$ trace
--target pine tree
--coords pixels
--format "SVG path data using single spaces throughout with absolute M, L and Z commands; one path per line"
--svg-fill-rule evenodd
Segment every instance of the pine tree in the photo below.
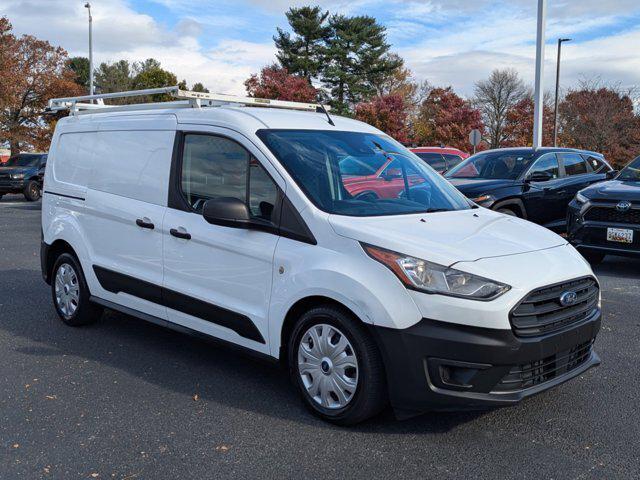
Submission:
M 370 98 L 376 93 L 376 86 L 382 82 L 385 76 L 393 75 L 396 70 L 402 66 L 401 59 L 388 54 L 390 47 L 386 40 L 385 27 L 377 23 L 373 17 L 367 16 L 359 16 L 349 17 L 342 15 L 333 15 L 329 20 L 331 35 L 327 41 L 326 64 L 322 74 L 323 84 L 330 89 L 333 97 L 332 107 L 340 113 L 348 113 L 353 105 Z
M 276 55 L 279 62 L 290 74 L 303 76 L 311 83 L 312 78 L 317 77 L 322 68 L 325 47 L 325 43 L 331 30 L 326 23 L 329 13 L 324 11 L 319 7 L 306 6 L 298 8 L 292 7 L 285 13 L 294 35 L 277 28 L 277 35 L 273 37 L 278 51 Z

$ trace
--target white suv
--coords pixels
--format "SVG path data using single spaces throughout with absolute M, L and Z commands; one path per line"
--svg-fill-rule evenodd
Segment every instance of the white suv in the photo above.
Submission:
M 535 224 L 476 206 L 401 144 L 367 124 L 318 112 L 246 106 L 241 102 L 209 107 L 186 103 L 98 109 L 97 105 L 58 121 L 49 152 L 42 212 L 42 272 L 51 287 L 55 307 L 63 322 L 75 326 L 97 321 L 102 306 L 183 331 L 226 341 L 285 363 L 305 403 L 320 417 L 339 424 L 354 424 L 378 413 L 390 402 L 400 418 L 431 410 L 445 410 L 509 405 L 576 376 L 600 362 L 592 346 L 600 325 L 600 288 L 589 265 L 565 239 Z

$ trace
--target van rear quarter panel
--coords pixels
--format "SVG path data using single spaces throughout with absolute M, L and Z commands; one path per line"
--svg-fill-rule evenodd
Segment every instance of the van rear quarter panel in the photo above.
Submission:
M 166 319 L 166 308 L 124 294 L 108 292 L 101 287 L 93 270 L 96 265 L 160 285 L 162 281 L 162 223 L 166 207 L 170 169 L 176 123 L 174 115 L 107 115 L 99 121 L 91 118 L 72 119 L 65 122 L 52 143 L 54 151 L 50 178 L 45 178 L 45 190 L 65 194 L 79 193 L 84 201 L 46 194 L 43 206 L 43 229 L 46 242 L 50 244 L 59 239 L 67 240 L 79 256 L 91 293 L 104 299 Z M 152 230 L 139 228 L 136 224 L 137 218 L 146 218 L 157 226 Z M 80 131 L 80 124 L 92 131 Z

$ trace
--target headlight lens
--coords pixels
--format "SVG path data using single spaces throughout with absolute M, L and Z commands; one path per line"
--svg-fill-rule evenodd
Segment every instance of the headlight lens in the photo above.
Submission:
M 370 257 L 386 266 L 402 281 L 405 286 L 428 293 L 434 293 L 459 297 L 478 300 L 490 300 L 495 299 L 509 290 L 510 286 L 475 275 L 410 256 L 368 245 L 362 244 L 365 251 Z
M 486 194 L 470 199 L 475 203 L 483 206 L 493 204 L 495 200 L 495 197 L 491 195 Z
M 578 203 L 583 204 L 587 203 L 589 200 L 588 198 L 579 192 L 578 191 L 575 198 Z
M 26 176 L 24 175 L 26 174 L 20 173 L 16 174 L 12 174 L 11 173 L 10 178 L 15 180 L 22 179 Z

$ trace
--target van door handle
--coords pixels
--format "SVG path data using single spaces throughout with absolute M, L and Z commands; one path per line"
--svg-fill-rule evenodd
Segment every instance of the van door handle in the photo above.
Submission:
M 175 237 L 181 239 L 190 240 L 192 235 L 187 232 L 173 228 L 171 229 L 170 230 L 170 234 Z
M 136 220 L 136 225 L 142 228 L 147 229 L 153 230 L 154 228 L 154 224 L 146 217 L 144 217 L 144 218 Z

